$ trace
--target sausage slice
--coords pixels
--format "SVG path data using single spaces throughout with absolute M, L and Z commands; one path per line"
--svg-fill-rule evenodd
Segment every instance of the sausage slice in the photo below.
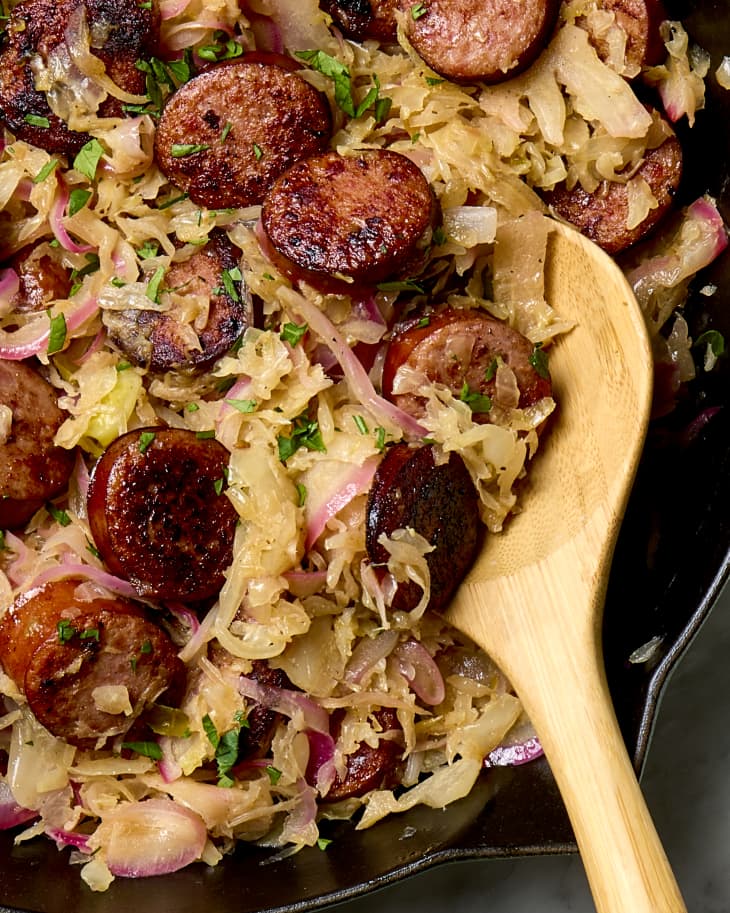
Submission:
M 659 28 L 660 23 L 668 17 L 661 0 L 600 0 L 598 8 L 614 13 L 616 24 L 626 33 L 626 46 L 625 57 L 627 65 L 636 69 L 646 65 L 654 65 L 660 62 L 665 51 Z M 600 57 L 605 60 L 609 57 L 609 51 L 605 37 L 592 36 L 592 41 Z
M 263 204 L 262 223 L 270 245 L 295 274 L 316 284 L 322 279 L 333 278 L 363 284 L 375 284 L 389 277 L 416 275 L 424 265 L 435 219 L 436 207 L 433 193 L 421 170 L 404 155 L 387 150 L 363 150 L 350 157 L 331 152 L 312 157 L 293 166 L 274 183 Z
M 173 370 L 197 371 L 205 369 L 232 347 L 250 322 L 251 312 L 249 297 L 242 280 L 234 278 L 239 262 L 238 252 L 223 231 L 214 231 L 207 244 L 186 261 L 173 263 L 164 276 L 164 286 L 186 296 L 198 296 L 209 301 L 207 319 L 202 327 L 184 323 L 173 310 L 166 311 L 133 309 L 125 311 L 105 310 L 103 318 L 111 339 L 133 364 L 158 372 Z
M 392 43 L 396 41 L 397 33 L 397 25 L 395 13 L 399 0 L 321 0 L 320 5 L 332 18 L 335 25 L 348 37 L 358 41 L 374 39 L 384 43 Z
M 332 130 L 330 109 L 323 96 L 295 72 L 278 62 L 266 62 L 259 54 L 254 60 L 243 59 L 221 63 L 200 73 L 179 88 L 168 98 L 157 127 L 154 146 L 157 163 L 169 180 L 188 193 L 195 203 L 210 208 L 234 208 L 260 204 L 266 191 L 280 174 L 301 158 L 318 153 L 326 147 Z
M 40 242 L 21 249 L 8 261 L 8 266 L 16 271 L 19 279 L 19 289 L 11 301 L 13 312 L 38 312 L 46 309 L 52 301 L 67 298 L 71 288 L 71 281 L 69 272 L 60 261 L 58 250 L 53 248 L 46 242 Z
M 88 512 L 91 532 L 104 561 L 112 572 L 129 580 L 141 595 L 153 598 L 186 601 L 202 600 L 217 593 L 224 582 L 224 572 L 230 563 L 237 515 L 223 488 L 228 465 L 228 451 L 218 442 L 183 429 L 161 428 L 143 428 L 125 434 L 112 443 L 94 467 L 89 487 Z
M 434 446 L 411 447 L 403 442 L 388 449 L 375 474 L 367 504 L 366 521 L 366 547 L 370 560 L 375 564 L 386 563 L 390 554 L 378 540 L 383 532 L 390 538 L 395 530 L 411 528 L 425 538 L 435 549 L 425 556 L 430 572 L 431 594 L 428 608 L 434 611 L 442 611 L 474 560 L 480 539 L 480 523 L 477 493 L 462 458 L 453 451 L 446 462 L 436 463 Z M 400 583 L 392 604 L 393 609 L 410 610 L 416 606 L 422 595 L 419 585 L 410 582 Z
M 500 361 L 509 366 L 514 373 L 520 393 L 518 407 L 525 408 L 552 394 L 551 381 L 545 369 L 536 369 L 535 346 L 517 330 L 479 310 L 459 310 L 450 308 L 421 319 L 414 318 L 397 328 L 388 344 L 384 361 L 382 379 L 383 396 L 418 419 L 425 414 L 425 398 L 410 392 L 396 393 L 399 368 L 406 366 L 431 381 L 445 384 L 457 396 L 465 391 L 473 397 L 475 393 L 490 400 L 496 397 L 496 368 Z M 489 412 L 474 407 L 473 417 L 476 422 L 489 422 Z
M 184 667 L 169 636 L 133 603 L 118 598 L 105 598 L 84 587 L 80 579 L 70 578 L 48 583 L 21 596 L 12 604 L 0 623 L 0 660 L 6 672 L 24 693 L 35 716 L 52 734 L 82 748 L 93 748 L 97 741 L 125 732 L 144 709 L 183 677 Z M 126 687 L 130 707 L 118 712 L 104 699 L 103 686 Z
M 347 756 L 345 777 L 336 776 L 323 801 L 332 802 L 354 797 L 360 797 L 374 789 L 391 787 L 395 785 L 398 760 L 403 750 L 401 741 L 390 738 L 380 738 L 375 748 L 365 742 L 361 742 L 355 752 Z M 372 714 L 385 732 L 402 729 L 394 708 L 381 708 Z M 337 737 L 338 721 L 333 720 L 333 736 Z
M 545 47 L 556 21 L 559 7 L 559 0 L 425 0 L 421 4 L 410 0 L 398 0 L 404 16 L 407 37 L 417 52 L 432 69 L 451 80 L 460 83 L 488 82 L 493 83 L 511 78 L 527 68 Z
M 145 94 L 145 76 L 135 65 L 136 61 L 153 53 L 159 37 L 159 11 L 156 1 L 148 4 L 130 0 L 23 0 L 12 9 L 0 50 L 0 119 L 16 137 L 55 154 L 75 154 L 90 138 L 88 134 L 70 130 L 65 123 L 50 110 L 45 93 L 35 89 L 35 77 L 30 64 L 37 55 L 47 63 L 49 55 L 64 42 L 69 21 L 83 11 L 91 36 L 104 36 L 92 39 L 92 53 L 103 61 L 112 80 L 123 89 L 134 94 Z M 107 97 L 98 110 L 101 116 L 121 116 L 123 110 L 116 99 Z
M 682 148 L 676 137 L 670 136 L 659 146 L 646 152 L 643 162 L 635 174 L 645 179 L 658 203 L 636 227 L 628 228 L 629 198 L 626 184 L 615 182 L 604 182 L 593 192 L 586 191 L 578 184 L 570 189 L 564 184 L 545 194 L 544 198 L 558 216 L 573 224 L 578 230 L 611 254 L 615 254 L 627 248 L 638 241 L 654 227 L 671 207 L 682 177 Z
M 75 452 L 54 445 L 54 437 L 66 416 L 58 406 L 56 391 L 27 363 L 0 360 L 0 405 L 7 407 L 13 413 L 8 435 L 0 439 L 0 528 L 13 528 L 21 526 L 48 500 L 65 489 L 74 465 Z

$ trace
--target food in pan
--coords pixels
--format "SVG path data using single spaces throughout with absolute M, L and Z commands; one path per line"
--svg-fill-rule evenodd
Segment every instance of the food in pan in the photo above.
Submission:
M 707 61 L 655 2 L 371 3 L 193 0 L 108 4 L 82 0 L 23 0 L 6 8 L 0 49 L 0 565 L 1 819 L 22 840 L 45 836 L 68 848 L 90 887 L 103 891 L 114 877 L 163 874 L 197 861 L 213 865 L 243 841 L 284 853 L 327 841 L 329 821 L 350 818 L 361 828 L 421 802 L 440 807 L 468 793 L 485 765 L 534 756 L 519 702 L 494 663 L 439 617 L 483 542 L 509 522 L 560 397 L 549 379 L 549 345 L 567 326 L 544 299 L 542 270 L 553 217 L 567 219 L 624 261 L 644 309 L 670 394 L 697 369 L 680 307 L 689 279 L 727 243 L 721 220 L 709 197 L 679 207 L 683 154 L 671 124 L 701 109 Z

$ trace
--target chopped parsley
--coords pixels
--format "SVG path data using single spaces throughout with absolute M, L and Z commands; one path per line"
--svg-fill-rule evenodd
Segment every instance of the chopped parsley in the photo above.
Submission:
M 485 371 L 484 377 L 485 381 L 489 382 L 496 376 L 497 370 L 499 366 L 499 359 L 495 356 L 490 363 Z
M 185 144 L 173 143 L 170 148 L 170 154 L 175 158 L 186 157 L 210 149 L 209 144 Z
M 158 118 L 167 95 L 189 80 L 195 73 L 195 67 L 190 49 L 186 49 L 183 57 L 179 59 L 165 62 L 153 56 L 149 61 L 140 59 L 135 62 L 136 68 L 145 74 L 145 87 L 148 100 L 142 104 L 124 104 L 123 109 L 127 112 L 137 114 L 147 114 Z
M 101 561 L 101 554 L 94 544 L 86 537 L 87 547 L 87 551 L 89 551 L 92 556 Z
M 373 85 L 359 104 L 355 104 L 351 76 L 348 68 L 340 61 L 321 50 L 305 50 L 296 52 L 296 56 L 308 63 L 313 69 L 332 80 L 334 85 L 335 103 L 350 117 L 359 118 L 372 107 L 376 122 L 380 123 L 386 118 L 392 103 L 391 99 L 380 95 L 380 84 L 377 76 L 373 75 Z
M 100 265 L 100 261 L 98 255 L 94 253 L 87 253 L 85 256 L 86 262 L 86 266 L 72 270 L 70 277 L 72 284 L 69 295 L 72 296 L 80 289 L 81 285 L 80 281 L 84 276 L 92 274 L 98 270 Z
M 52 316 L 49 308 L 47 312 L 50 320 L 50 327 L 47 350 L 47 354 L 51 355 L 61 350 L 64 346 L 67 334 L 67 326 L 64 314 L 60 313 Z
M 288 437 L 282 435 L 278 436 L 278 450 L 280 461 L 285 462 L 302 447 L 312 451 L 327 452 L 324 444 L 318 422 L 307 417 L 306 412 L 294 419 L 292 423 L 292 434 Z
M 75 157 L 73 163 L 73 168 L 85 176 L 91 181 L 95 179 L 97 168 L 100 161 L 105 152 L 104 148 L 97 138 L 91 138 L 80 150 Z
M 261 147 L 257 143 L 253 143 L 253 149 L 254 155 L 257 161 L 260 161 L 263 157 L 264 153 Z
M 427 13 L 427 9 L 422 1 L 418 3 L 413 5 L 410 10 L 411 18 L 415 21 L 419 19 Z
M 145 293 L 147 298 L 156 303 L 159 301 L 159 297 L 161 290 L 161 284 L 165 274 L 165 268 L 160 265 L 155 271 L 148 283 L 147 288 Z
M 220 141 L 222 144 L 225 143 L 231 130 L 233 125 L 230 121 L 227 121 L 223 128 L 222 133 L 221 131 Z
M 136 250 L 137 256 L 143 260 L 149 259 L 157 256 L 159 251 L 159 242 L 152 240 L 147 240 Z
M 308 330 L 308 323 L 300 325 L 292 322 L 287 322 L 282 326 L 280 334 L 281 340 L 287 342 L 293 347 L 299 343 Z
M 301 483 L 297 483 L 296 487 L 298 498 L 298 506 L 302 507 L 305 505 L 307 497 L 307 489 L 305 485 Z
M 282 771 L 278 769 L 272 765 L 267 765 L 267 767 L 265 768 L 271 782 L 274 786 L 279 781 L 282 775 Z
M 196 438 L 200 440 L 212 439 L 215 438 L 215 430 L 205 430 L 196 432 Z
M 234 727 L 220 735 L 210 716 L 206 714 L 202 719 L 202 724 L 209 741 L 214 748 L 218 775 L 218 785 L 222 787 L 229 787 L 233 785 L 233 781 L 229 775 L 237 760 L 239 748 L 240 729 L 248 723 L 237 714 Z
M 58 621 L 56 626 L 59 640 L 60 643 L 64 644 L 69 642 L 74 637 L 77 632 L 76 628 L 72 625 L 70 621 L 66 619 L 62 619 Z
M 35 176 L 32 180 L 34 184 L 42 183 L 59 165 L 59 160 L 55 158 L 51 158 Z
M 329 838 L 319 837 L 316 842 L 319 849 L 323 851 L 327 849 L 328 846 L 332 843 L 332 839 Z
M 225 402 L 238 411 L 244 414 L 249 414 L 255 411 L 257 406 L 257 401 L 250 399 L 226 399 Z
M 47 510 L 50 515 L 60 526 L 65 527 L 69 526 L 71 523 L 71 518 L 65 510 L 57 508 L 56 506 L 49 502 L 46 506 Z
M 213 37 L 214 43 L 198 48 L 196 52 L 201 59 L 210 62 L 217 62 L 222 60 L 233 59 L 243 54 L 243 47 L 236 40 L 232 38 L 223 30 L 215 30 Z
M 531 365 L 539 376 L 544 379 L 549 379 L 548 357 L 547 353 L 543 350 L 541 342 L 537 342 L 528 360 Z
M 140 453 L 144 454 L 149 447 L 155 439 L 155 432 L 146 431 L 141 433 L 138 444 L 138 449 Z
M 162 760 L 162 751 L 160 747 L 156 742 L 148 741 L 137 741 L 135 742 L 122 742 L 121 747 L 156 761 Z
M 385 447 L 385 441 L 386 431 L 383 426 L 378 426 L 376 430 L 376 445 L 378 450 L 382 452 Z
M 100 637 L 100 632 L 98 628 L 90 628 L 82 630 L 79 635 L 81 640 L 94 640 L 99 643 Z
M 24 116 L 24 121 L 29 125 L 42 128 L 50 128 L 50 123 L 49 118 L 45 116 L 29 113 Z
M 353 420 L 360 434 L 365 435 L 369 434 L 369 430 L 364 418 L 360 415 L 353 416 Z
M 464 382 L 458 398 L 469 406 L 472 412 L 481 413 L 489 412 L 492 407 L 492 401 L 490 397 L 471 390 L 467 382 Z
M 234 301 L 240 301 L 240 295 L 235 283 L 241 282 L 243 278 L 241 271 L 239 267 L 234 267 L 230 269 L 224 269 L 221 274 L 223 288 L 228 296 Z
M 75 188 L 69 195 L 68 210 L 68 216 L 73 216 L 85 207 L 92 195 L 92 191 L 79 188 Z

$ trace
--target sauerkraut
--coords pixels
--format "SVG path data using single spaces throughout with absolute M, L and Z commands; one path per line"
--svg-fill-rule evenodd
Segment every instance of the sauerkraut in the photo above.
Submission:
M 431 72 L 401 37 L 399 46 L 344 41 L 314 0 L 214 0 L 161 0 L 162 43 L 168 61 L 226 41 L 241 50 L 323 51 L 344 65 L 356 107 L 373 90 L 382 102 L 353 117 L 337 108 L 334 81 L 311 67 L 301 72 L 330 99 L 335 121 L 332 149 L 389 148 L 410 157 L 429 179 L 443 215 L 428 266 L 418 282 L 380 288 L 367 305 L 355 295 L 327 294 L 289 280 L 269 262 L 256 228 L 260 210 L 202 210 L 170 184 L 153 161 L 154 114 L 99 117 L 99 104 L 109 93 L 133 106 L 149 100 L 118 91 L 92 53 L 84 19 L 73 18 L 65 44 L 33 71 L 54 112 L 101 144 L 93 171 L 15 139 L 6 129 L 0 139 L 0 263 L 32 243 L 74 275 L 72 291 L 40 314 L 11 308 L 18 277 L 10 266 L 0 269 L 0 358 L 37 357 L 67 413 L 56 443 L 82 453 L 67 494 L 37 512 L 23 532 L 4 532 L 0 557 L 0 607 L 42 581 L 68 575 L 87 576 L 94 587 L 135 598 L 133 587 L 107 572 L 91 544 L 85 497 L 89 468 L 109 444 L 131 428 L 164 425 L 213 434 L 230 452 L 228 494 L 239 516 L 233 559 L 219 596 L 202 617 L 180 605 L 152 605 L 177 642 L 189 675 L 179 708 L 159 708 L 149 755 L 120 752 L 121 740 L 95 751 L 81 751 L 52 736 L 35 720 L 15 682 L 0 674 L 6 712 L 0 719 L 0 745 L 8 761 L 2 790 L 17 812 L 11 823 L 30 820 L 17 841 L 44 835 L 71 849 L 90 888 L 103 891 L 114 877 L 165 873 L 198 860 L 213 866 L 240 841 L 252 841 L 287 852 L 326 840 L 328 818 L 355 818 L 360 828 L 419 803 L 440 807 L 468 794 L 491 753 L 521 718 L 520 703 L 490 660 L 428 609 L 430 543 L 410 529 L 388 539 L 387 579 L 375 574 L 365 551 L 365 504 L 372 476 L 387 444 L 420 435 L 463 458 L 479 494 L 482 518 L 495 536 L 518 505 L 518 491 L 554 403 L 547 398 L 526 409 L 497 409 L 490 423 L 476 424 L 469 406 L 440 384 L 429 385 L 420 429 L 379 395 L 377 359 L 369 375 L 353 352 L 358 345 L 375 346 L 385 339 L 394 310 L 438 300 L 453 307 L 483 309 L 542 346 L 570 328 L 544 299 L 541 273 L 550 222 L 539 192 L 566 181 L 592 191 L 604 180 L 622 181 L 664 137 L 661 120 L 640 102 L 626 78 L 625 39 L 612 17 L 591 0 L 566 1 L 553 42 L 528 72 L 495 86 L 456 86 Z M 195 252 L 217 228 L 242 250 L 240 267 L 246 287 L 259 303 L 263 318 L 209 372 L 156 374 L 129 365 L 105 332 L 119 309 L 181 307 L 170 293 L 147 294 L 154 277 Z M 679 308 L 691 276 L 723 247 L 724 229 L 709 199 L 680 215 L 671 235 L 630 269 L 659 357 L 676 360 L 690 350 Z M 331 804 L 325 798 L 350 753 L 388 737 L 376 713 L 390 707 L 402 731 L 400 784 Z M 670 116 L 692 119 L 702 103 L 707 60 L 690 47 L 680 22 L 665 24 L 667 60 L 641 77 L 658 87 Z M 281 718 L 266 758 L 236 763 L 236 740 L 255 702 L 275 710 Z M 318 447 L 301 447 L 283 462 L 276 442 L 307 409 L 318 427 Z M 410 613 L 391 609 L 388 581 L 414 580 L 424 595 Z M 267 660 L 287 674 L 292 688 L 263 688 L 251 674 L 255 660 Z M 645 186 L 634 187 L 629 219 L 638 224 L 653 204 Z M 127 691 L 111 685 L 96 695 L 100 706 L 128 709 Z M 208 302 L 187 302 L 191 339 L 195 333 Z M 608 37 L 609 62 L 600 60 L 591 43 L 591 29 Z M 283 326 L 308 327 L 307 339 L 287 340 Z M 54 352 L 48 340 L 62 315 L 65 334 Z M 694 370 L 684 359 L 682 378 Z

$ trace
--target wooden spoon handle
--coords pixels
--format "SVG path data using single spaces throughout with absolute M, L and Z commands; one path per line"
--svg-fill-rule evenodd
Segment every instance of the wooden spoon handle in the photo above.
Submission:
M 604 676 L 597 669 L 591 674 L 585 663 L 554 663 L 543 671 L 548 687 L 543 690 L 531 688 L 525 706 L 538 732 L 571 819 L 597 910 L 601 913 L 686 913 L 686 908 L 640 789 L 620 732 Z M 549 652 L 543 651 L 548 667 L 551 663 Z

